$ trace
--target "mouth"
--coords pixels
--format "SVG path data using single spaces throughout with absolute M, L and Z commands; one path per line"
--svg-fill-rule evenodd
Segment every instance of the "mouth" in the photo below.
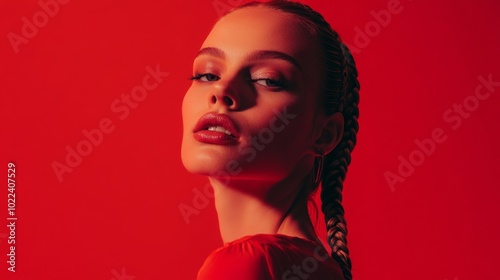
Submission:
M 230 131 L 221 126 L 209 126 L 207 130 L 210 131 L 222 132 L 226 134 L 231 136 L 233 134 Z
M 207 113 L 200 118 L 195 127 L 193 131 L 195 139 L 203 143 L 224 145 L 233 144 L 237 144 L 239 136 L 239 132 L 236 124 L 229 116 L 225 114 Z

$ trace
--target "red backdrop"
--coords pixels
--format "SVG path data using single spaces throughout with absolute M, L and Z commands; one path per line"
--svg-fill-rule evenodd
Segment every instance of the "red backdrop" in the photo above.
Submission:
M 228 0 L 206 1 L 80 1 L 1 1 L 1 136 L 0 140 L 2 185 L 0 209 L 0 279 L 194 279 L 198 269 L 209 252 L 221 244 L 213 202 L 204 194 L 205 178 L 187 174 L 180 161 L 181 125 L 180 101 L 188 87 L 192 59 L 220 12 L 242 1 Z M 303 1 L 322 12 L 352 48 L 360 72 L 361 94 L 359 139 L 345 185 L 344 200 L 355 279 L 456 279 L 496 279 L 499 246 L 498 205 L 500 194 L 496 180 L 499 153 L 498 110 L 500 89 L 498 16 L 500 4 L 493 0 L 474 1 L 386 0 L 347 1 Z M 15 188 L 8 189 L 8 162 L 15 163 Z M 15 273 L 8 271 L 11 252 L 11 240 L 15 240 Z M 9 216 L 7 195 L 15 191 L 15 211 Z M 196 212 L 187 218 L 181 215 L 179 207 L 192 207 Z M 318 232 L 324 237 L 324 226 L 319 219 Z M 7 227 L 15 221 L 15 229 Z

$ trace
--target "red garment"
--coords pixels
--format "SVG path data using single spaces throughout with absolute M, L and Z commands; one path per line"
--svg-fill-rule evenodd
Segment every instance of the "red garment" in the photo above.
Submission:
M 258 234 L 251 236 L 247 236 L 229 243 L 211 253 L 205 261 L 198 273 L 198 280 L 299 280 L 303 279 L 314 280 L 344 280 L 339 264 L 330 257 L 321 244 L 306 239 L 278 234 Z

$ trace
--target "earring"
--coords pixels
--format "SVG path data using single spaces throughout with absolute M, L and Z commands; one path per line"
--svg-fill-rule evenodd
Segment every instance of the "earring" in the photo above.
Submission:
M 318 148 L 317 147 L 317 151 L 318 155 L 315 160 L 313 167 L 313 185 L 315 189 L 319 184 L 321 182 L 323 169 L 324 161 L 324 152 L 322 149 Z

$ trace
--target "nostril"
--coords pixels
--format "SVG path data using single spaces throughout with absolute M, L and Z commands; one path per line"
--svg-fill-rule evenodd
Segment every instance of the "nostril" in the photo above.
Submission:
M 232 99 L 226 96 L 224 96 L 223 99 L 224 103 L 229 106 L 232 106 L 234 102 L 233 101 Z
M 216 96 L 212 96 L 211 101 L 214 105 L 215 104 L 217 100 Z

